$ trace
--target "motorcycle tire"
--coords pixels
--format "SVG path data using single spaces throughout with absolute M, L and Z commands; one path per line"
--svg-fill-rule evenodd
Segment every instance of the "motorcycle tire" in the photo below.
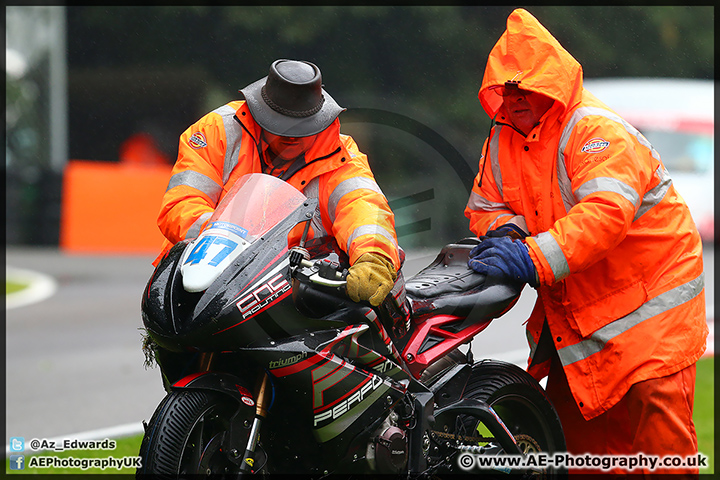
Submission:
M 139 454 L 141 458 L 141 466 L 137 471 L 137 476 L 151 475 L 155 478 L 174 478 L 197 475 L 239 474 L 238 462 L 231 461 L 225 439 L 230 431 L 230 420 L 238 410 L 239 406 L 237 401 L 219 392 L 195 390 L 180 390 L 169 393 L 158 406 L 146 427 Z M 247 443 L 246 438 L 244 444 L 231 446 L 242 458 Z M 249 437 L 249 426 L 252 421 L 252 412 L 248 412 L 244 427 Z
M 531 453 L 544 452 L 549 454 L 566 451 L 566 444 L 560 420 L 553 406 L 536 380 L 524 370 L 513 364 L 494 360 L 485 360 L 475 364 L 463 396 L 483 401 L 490 405 L 501 419 L 515 439 L 523 453 Z M 567 470 L 548 468 L 538 477 L 543 478 L 567 478 Z

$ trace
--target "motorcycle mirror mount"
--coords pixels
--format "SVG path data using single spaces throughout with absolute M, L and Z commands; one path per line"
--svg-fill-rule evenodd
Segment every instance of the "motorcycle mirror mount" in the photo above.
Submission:
M 298 246 L 292 247 L 289 252 L 289 259 L 290 267 L 294 269 L 301 265 L 302 260 L 310 260 L 310 255 L 308 251 L 304 246 L 305 245 L 310 225 L 312 218 L 312 214 L 308 212 L 305 216 L 309 217 L 305 222 L 305 227 Z

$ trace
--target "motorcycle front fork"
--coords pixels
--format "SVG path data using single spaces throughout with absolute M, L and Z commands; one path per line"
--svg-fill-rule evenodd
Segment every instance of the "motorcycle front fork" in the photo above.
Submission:
M 262 377 L 256 398 L 256 411 L 247 444 L 240 467 L 241 473 L 252 473 L 255 461 L 255 452 L 259 439 L 261 425 L 267 414 L 267 408 L 269 397 L 269 378 L 266 372 L 262 372 Z
M 270 389 L 269 378 L 266 372 L 263 370 L 255 400 L 255 414 L 248 439 L 247 444 L 240 466 L 240 473 L 253 473 L 255 464 L 255 452 L 259 439 L 261 426 L 263 421 L 267 415 L 267 410 L 270 397 Z M 210 352 L 200 354 L 199 363 L 199 371 L 209 371 L 212 363 L 214 354 Z

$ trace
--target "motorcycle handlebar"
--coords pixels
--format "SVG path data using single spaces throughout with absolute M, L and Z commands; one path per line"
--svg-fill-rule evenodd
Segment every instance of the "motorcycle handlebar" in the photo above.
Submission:
M 340 288 L 346 286 L 347 270 L 343 268 L 337 263 L 323 259 L 312 261 L 306 257 L 306 251 L 296 248 L 291 250 L 290 263 L 297 276 L 301 276 L 306 281 L 323 286 Z M 301 272 L 302 269 L 306 270 Z
M 341 268 L 339 264 L 323 260 L 311 261 L 303 259 L 300 263 L 300 265 L 308 268 L 317 269 L 316 273 L 309 276 L 310 281 L 317 284 L 332 287 L 345 287 L 347 283 L 346 279 L 347 275 L 347 271 Z

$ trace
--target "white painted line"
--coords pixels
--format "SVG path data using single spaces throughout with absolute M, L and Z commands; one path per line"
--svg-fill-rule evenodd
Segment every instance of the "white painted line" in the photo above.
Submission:
M 57 284 L 53 278 L 47 275 L 32 271 L 6 266 L 6 280 L 27 284 L 28 287 L 16 292 L 10 293 L 6 295 L 6 310 L 20 307 L 32 304 L 46 299 L 53 295 L 57 289 Z
M 106 439 L 115 440 L 121 438 L 142 434 L 145 430 L 141 421 L 132 423 L 105 428 L 52 438 L 38 438 L 38 440 L 47 440 L 48 444 L 62 445 L 65 440 L 71 440 L 85 441 L 94 440 L 101 441 Z M 29 454 L 40 453 L 29 448 L 29 443 L 33 438 L 25 438 L 25 452 Z M 6 445 L 6 455 L 11 453 L 10 445 Z

